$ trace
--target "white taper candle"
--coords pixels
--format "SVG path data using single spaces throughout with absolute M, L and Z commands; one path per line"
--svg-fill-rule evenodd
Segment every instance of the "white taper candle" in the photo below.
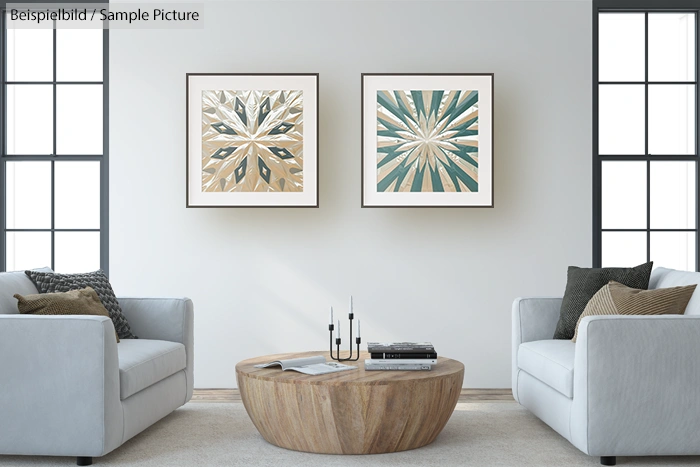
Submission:
M 337 323 L 336 334 L 336 338 L 339 339 L 340 337 L 340 320 L 338 320 Z
M 333 323 L 333 308 L 331 305 L 330 309 L 330 313 L 329 324 L 332 325 Z
M 358 318 L 357 325 L 357 337 L 359 338 L 361 337 L 360 330 L 360 321 Z

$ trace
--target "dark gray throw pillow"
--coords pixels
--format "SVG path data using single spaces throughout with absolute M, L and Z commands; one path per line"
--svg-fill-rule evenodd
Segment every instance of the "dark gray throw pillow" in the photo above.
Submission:
M 34 283 L 40 293 L 46 293 L 65 292 L 90 287 L 94 289 L 103 305 L 106 308 L 113 323 L 119 339 L 133 339 L 137 337 L 132 334 L 130 327 L 123 313 L 112 288 L 106 276 L 101 270 L 89 273 L 75 274 L 64 274 L 40 272 L 32 270 L 28 270 L 24 272 Z
M 560 316 L 553 339 L 572 339 L 579 319 L 590 299 L 604 286 L 612 280 L 631 288 L 647 290 L 648 288 L 653 262 L 649 262 L 632 268 L 581 268 L 573 266 L 568 267 L 567 283 L 560 311 Z

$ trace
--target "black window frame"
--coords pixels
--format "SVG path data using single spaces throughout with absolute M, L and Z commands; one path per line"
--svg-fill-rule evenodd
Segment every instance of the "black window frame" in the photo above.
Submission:
M 56 58 L 57 48 L 55 27 L 53 31 L 53 81 L 31 82 L 7 81 L 6 48 L 7 41 L 6 14 L 8 2 L 0 2 L 0 165 L 0 195 L 2 199 L 0 203 L 0 271 L 7 270 L 7 255 L 6 246 L 8 232 L 51 232 L 51 268 L 55 270 L 55 232 L 100 232 L 100 269 L 109 275 L 109 29 L 103 29 L 103 72 L 102 81 L 57 81 L 56 70 Z M 7 120 L 6 93 L 8 84 L 51 84 L 53 88 L 53 155 L 7 155 L 6 124 Z M 103 95 L 103 146 L 101 155 L 56 155 L 56 91 L 57 85 L 83 85 L 102 85 Z M 54 181 L 55 165 L 56 161 L 100 161 L 100 229 L 55 229 L 55 185 Z M 7 161 L 51 161 L 51 229 L 7 229 L 6 220 L 6 165 Z M 66 3 L 56 0 L 24 0 L 25 4 L 38 3 Z M 91 3 L 91 0 L 73 0 L 72 3 Z
M 592 22 L 592 69 L 593 139 L 592 150 L 593 174 L 592 223 L 593 231 L 592 266 L 602 267 L 602 232 L 646 232 L 646 260 L 651 261 L 651 232 L 695 232 L 695 269 L 700 271 L 700 201 L 699 197 L 700 173 L 700 16 L 700 3 L 696 0 L 592 0 Z M 689 84 L 695 86 L 695 155 L 650 155 L 648 149 L 649 136 L 648 125 L 649 118 L 648 93 L 650 84 Z M 643 84 L 645 88 L 645 155 L 599 155 L 599 100 L 599 84 Z M 648 14 L 665 12 L 678 13 L 686 12 L 695 14 L 695 77 L 693 82 L 650 82 L 648 78 Z M 599 13 L 645 13 L 645 77 L 644 82 L 612 83 L 599 80 L 599 48 Z M 646 206 L 647 224 L 645 229 L 602 229 L 602 165 L 603 161 L 645 161 L 647 170 L 646 179 Z M 695 163 L 695 227 L 691 229 L 652 229 L 650 212 L 651 190 L 651 161 L 691 161 Z

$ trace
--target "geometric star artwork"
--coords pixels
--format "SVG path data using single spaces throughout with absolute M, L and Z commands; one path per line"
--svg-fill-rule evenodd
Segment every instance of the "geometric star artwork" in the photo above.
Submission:
M 377 192 L 479 192 L 479 158 L 478 153 L 479 125 L 479 93 L 475 90 L 377 90 Z
M 304 162 L 303 145 L 303 90 L 203 90 L 201 94 L 202 102 L 202 169 L 201 192 L 302 192 Z

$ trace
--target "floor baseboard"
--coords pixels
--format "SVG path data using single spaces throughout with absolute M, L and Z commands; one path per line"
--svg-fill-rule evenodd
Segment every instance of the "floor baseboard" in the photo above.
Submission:
M 461 403 L 485 403 L 514 402 L 511 389 L 464 389 L 461 390 L 459 401 Z M 241 403 L 241 397 L 238 389 L 210 389 L 195 389 L 191 401 L 205 403 L 215 402 L 224 403 Z

